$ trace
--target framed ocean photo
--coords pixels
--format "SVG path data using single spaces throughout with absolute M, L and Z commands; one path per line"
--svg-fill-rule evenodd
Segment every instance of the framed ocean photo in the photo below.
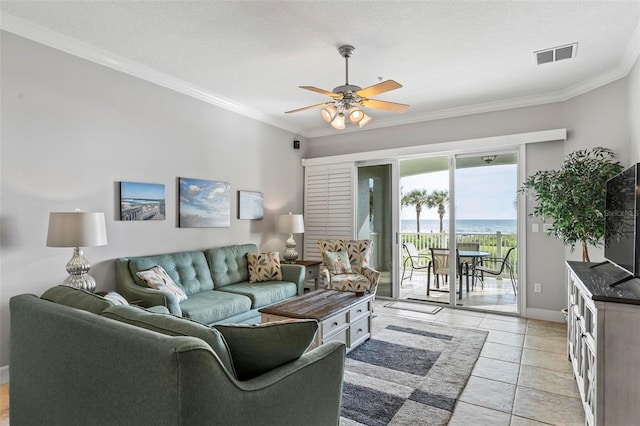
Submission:
M 247 219 L 251 220 L 258 219 L 263 219 L 264 213 L 263 203 L 264 197 L 262 192 L 246 191 L 238 191 L 238 219 Z
M 120 219 L 123 221 L 137 221 L 160 220 L 165 220 L 165 184 L 131 182 L 123 181 L 120 184 Z
M 196 179 L 179 177 L 179 227 L 190 228 L 225 227 L 230 227 L 230 186 L 229 182 Z

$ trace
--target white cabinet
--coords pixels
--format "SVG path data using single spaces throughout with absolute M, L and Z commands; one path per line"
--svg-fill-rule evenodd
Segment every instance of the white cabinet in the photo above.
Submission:
M 588 264 L 568 262 L 569 267 L 568 280 L 568 355 L 571 362 L 584 408 L 587 425 L 631 425 L 638 424 L 640 417 L 640 309 L 638 296 L 640 288 L 640 280 L 636 279 L 612 289 L 608 284 L 613 282 L 620 271 L 610 265 L 589 269 Z

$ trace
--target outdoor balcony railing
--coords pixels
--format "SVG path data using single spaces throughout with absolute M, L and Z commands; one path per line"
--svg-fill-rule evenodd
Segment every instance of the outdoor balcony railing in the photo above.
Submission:
M 517 245 L 517 234 L 504 234 L 500 232 L 490 234 L 482 233 L 464 233 L 456 234 L 456 243 L 479 243 L 479 251 L 488 252 L 490 257 L 495 258 L 502 258 L 508 249 Z M 409 242 L 414 244 L 420 254 L 430 255 L 430 248 L 449 248 L 449 233 L 406 233 L 400 233 L 401 243 Z M 518 267 L 517 261 L 518 257 L 517 252 L 516 248 L 509 257 L 514 267 L 514 273 L 517 273 Z M 407 257 L 406 250 L 402 249 L 402 265 Z M 508 276 L 508 272 L 504 276 Z

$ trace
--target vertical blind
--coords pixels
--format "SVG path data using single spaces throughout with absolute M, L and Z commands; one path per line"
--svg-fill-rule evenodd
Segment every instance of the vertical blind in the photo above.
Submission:
M 354 163 L 340 163 L 340 164 L 309 166 L 305 167 L 304 210 L 305 231 L 304 238 L 304 258 L 308 260 L 322 260 L 317 245 L 317 241 L 325 239 L 354 239 L 355 220 L 354 207 L 355 167 Z

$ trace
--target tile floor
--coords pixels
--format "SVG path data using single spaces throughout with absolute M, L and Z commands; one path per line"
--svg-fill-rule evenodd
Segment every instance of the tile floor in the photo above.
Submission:
M 395 315 L 444 324 L 481 329 L 489 332 L 480 357 L 452 415 L 449 425 L 531 426 L 544 424 L 559 425 L 584 425 L 585 419 L 577 388 L 566 353 L 566 327 L 564 323 L 555 323 L 494 314 L 446 308 L 434 315 L 385 307 L 389 300 L 377 299 L 375 309 L 378 314 Z
M 506 278 L 499 280 L 486 276 L 482 286 L 477 283 L 472 291 L 466 292 L 466 282 L 463 282 L 463 291 L 462 298 L 456 302 L 466 307 L 470 307 L 498 312 L 517 313 L 516 297 L 510 279 Z M 412 279 L 405 279 L 400 288 L 400 299 L 412 299 L 428 300 L 434 302 L 440 302 L 448 304 L 449 296 L 449 292 L 430 291 L 429 297 L 426 294 L 427 280 L 427 276 L 426 272 L 414 272 Z M 448 289 L 448 284 L 441 283 L 441 288 Z M 432 282 L 431 286 L 432 288 L 436 285 Z

